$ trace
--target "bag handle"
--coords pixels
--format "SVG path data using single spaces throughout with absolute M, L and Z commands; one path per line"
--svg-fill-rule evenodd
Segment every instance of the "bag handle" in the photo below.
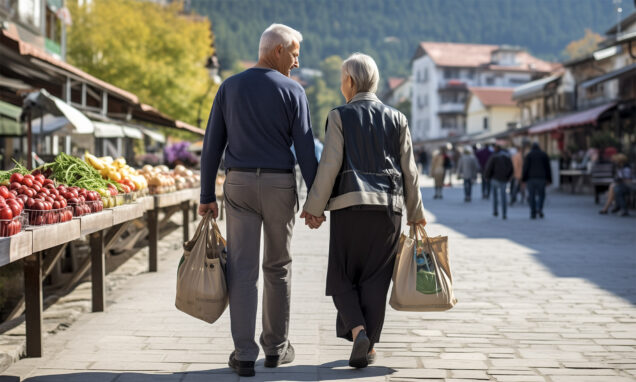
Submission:
M 200 237 L 201 233 L 204 228 L 209 222 L 211 216 L 211 212 L 209 210 L 203 217 L 196 230 L 192 238 L 184 243 L 184 248 L 188 249 L 189 248 L 193 246 Z

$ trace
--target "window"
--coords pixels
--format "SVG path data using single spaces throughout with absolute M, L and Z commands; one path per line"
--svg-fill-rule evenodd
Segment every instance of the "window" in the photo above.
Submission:
M 494 85 L 495 81 L 493 77 L 486 77 L 485 80 L 487 85 Z
M 459 78 L 459 69 L 447 68 L 445 69 L 444 70 L 444 78 L 447 79 L 455 79 Z
M 483 120 L 483 128 L 484 130 L 488 130 L 489 126 L 488 127 L 489 123 L 489 119 L 488 117 L 484 117 Z
M 428 95 L 424 94 L 426 95 L 418 95 L 417 98 L 417 104 L 419 109 L 423 109 L 427 107 L 428 105 Z
M 526 84 L 524 83 L 529 82 L 525 79 L 521 78 L 515 78 L 513 77 L 508 80 L 510 84 Z
M 418 70 L 417 73 L 417 82 L 420 83 L 427 83 L 428 79 L 428 70 L 429 69 L 425 68 L 422 70 Z

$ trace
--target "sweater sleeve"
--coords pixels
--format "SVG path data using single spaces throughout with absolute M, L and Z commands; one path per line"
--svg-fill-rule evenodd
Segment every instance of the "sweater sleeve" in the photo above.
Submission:
M 422 203 L 419 185 L 419 175 L 413 153 L 412 142 L 406 118 L 402 114 L 401 118 L 400 141 L 400 161 L 403 177 L 403 181 L 404 197 L 406 206 L 407 218 L 407 222 L 415 222 L 424 219 L 424 209 Z
M 320 216 L 323 214 L 332 192 L 335 181 L 341 168 L 343 159 L 344 141 L 340 116 L 338 110 L 332 110 L 328 115 L 326 132 L 322 155 L 320 161 L 315 179 L 308 193 L 307 200 L 302 208 L 313 216 Z
M 215 188 L 216 184 L 216 178 L 221 158 L 226 147 L 227 143 L 227 134 L 225 120 L 223 114 L 223 101 L 224 87 L 222 85 L 218 91 L 213 103 L 205 133 L 201 158 L 201 184 L 200 203 L 205 204 L 215 202 L 216 198 Z

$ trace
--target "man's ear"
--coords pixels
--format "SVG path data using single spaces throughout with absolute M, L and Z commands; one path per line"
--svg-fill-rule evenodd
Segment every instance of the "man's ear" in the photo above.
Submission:
M 280 57 L 281 54 L 282 56 L 283 50 L 284 49 L 282 44 L 280 44 L 276 46 L 275 50 L 277 57 Z

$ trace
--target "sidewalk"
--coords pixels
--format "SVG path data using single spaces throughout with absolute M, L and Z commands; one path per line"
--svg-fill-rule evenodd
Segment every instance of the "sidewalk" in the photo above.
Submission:
M 290 339 L 298 353 L 293 364 L 275 369 L 264 369 L 261 353 L 254 378 L 240 378 L 245 381 L 329 381 L 348 380 L 371 381 L 477 381 L 617 382 L 636 381 L 636 219 L 598 215 L 591 196 L 549 194 L 545 220 L 530 220 L 527 206 L 510 207 L 507 221 L 491 217 L 491 202 L 481 200 L 477 187 L 473 203 L 464 204 L 461 188 L 444 189 L 444 200 L 433 200 L 431 188 L 422 189 L 431 235 L 448 235 L 458 304 L 452 311 L 436 313 L 404 313 L 388 309 L 377 364 L 364 370 L 351 370 L 346 366 L 351 343 L 335 338 L 335 310 L 330 299 L 324 296 L 328 238 L 327 226 L 312 232 L 297 219 L 292 248 L 294 259 L 291 328 Z M 227 358 L 232 349 L 228 312 L 217 322 L 209 326 L 174 309 L 176 266 L 181 255 L 179 248 L 179 230 L 161 241 L 159 272 L 139 275 L 108 297 L 107 312 L 84 314 L 68 330 L 46 338 L 44 358 L 22 360 L 4 372 L 0 381 L 23 380 L 32 382 L 83 381 L 239 381 L 227 366 Z

